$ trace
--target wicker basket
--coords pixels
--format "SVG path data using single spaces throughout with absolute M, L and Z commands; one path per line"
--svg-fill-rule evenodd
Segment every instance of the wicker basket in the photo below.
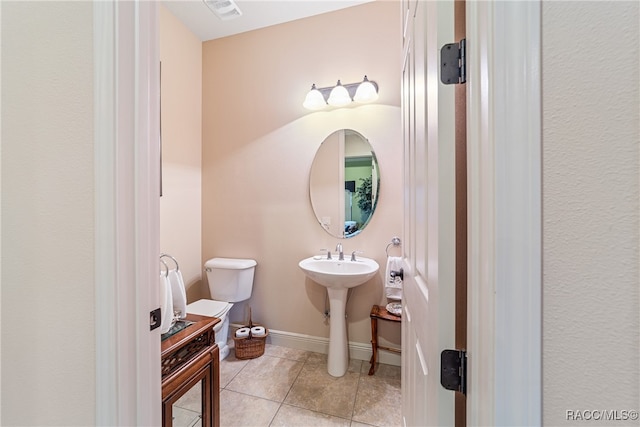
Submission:
M 237 359 L 251 359 L 259 357 L 264 354 L 266 339 L 269 333 L 268 329 L 265 327 L 265 336 L 255 337 L 250 333 L 248 337 L 233 337 L 235 345 L 235 355 Z M 260 325 L 252 325 L 256 327 Z

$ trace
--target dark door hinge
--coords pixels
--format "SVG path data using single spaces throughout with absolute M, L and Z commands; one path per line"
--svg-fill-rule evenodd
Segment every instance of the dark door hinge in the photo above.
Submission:
M 441 352 L 441 384 L 445 389 L 456 391 L 466 395 L 467 360 L 466 351 L 462 350 L 452 350 L 448 349 Z
M 453 43 L 444 45 L 441 49 L 441 81 L 445 84 L 461 84 L 466 83 L 466 39 L 462 39 L 459 43 Z

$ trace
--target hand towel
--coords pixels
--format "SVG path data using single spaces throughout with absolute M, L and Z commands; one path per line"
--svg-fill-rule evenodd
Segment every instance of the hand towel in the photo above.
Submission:
M 173 304 L 171 290 L 171 286 L 168 278 L 166 272 L 163 271 L 160 275 L 160 290 L 161 312 L 161 325 L 160 329 L 162 334 L 168 332 L 172 325 L 173 321 Z
M 173 312 L 179 312 L 179 318 L 182 319 L 186 318 L 187 312 L 187 304 L 186 291 L 182 275 L 180 271 L 176 269 L 171 269 L 168 274 L 171 287 L 172 300 L 173 304 Z
M 399 272 L 402 270 L 403 262 L 402 257 L 393 257 L 389 256 L 387 259 L 385 278 L 385 294 L 388 299 L 397 300 L 402 300 L 403 279 L 396 275 L 392 276 L 392 272 Z

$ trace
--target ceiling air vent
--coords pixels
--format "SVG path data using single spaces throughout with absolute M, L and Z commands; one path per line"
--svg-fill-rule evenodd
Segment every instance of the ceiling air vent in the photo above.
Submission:
M 242 15 L 241 11 L 238 7 L 233 0 L 203 0 L 206 5 L 214 12 L 219 19 L 224 20 L 228 20 L 233 19 Z

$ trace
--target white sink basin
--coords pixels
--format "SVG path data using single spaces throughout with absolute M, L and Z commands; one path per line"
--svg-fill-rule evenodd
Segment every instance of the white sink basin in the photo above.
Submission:
M 346 302 L 349 289 L 365 283 L 375 275 L 379 269 L 378 263 L 372 259 L 360 258 L 356 261 L 331 259 L 315 257 L 310 257 L 299 262 L 299 266 L 310 279 L 317 283 L 326 287 L 329 298 L 330 308 L 330 322 L 328 360 L 328 373 L 335 377 L 341 377 L 347 372 L 349 360 L 347 336 L 346 311 Z
M 355 261 L 346 260 L 340 261 L 334 258 L 330 260 L 325 258 L 310 257 L 299 262 L 299 266 L 309 278 L 321 285 L 330 288 L 351 288 L 363 284 L 375 275 L 379 269 L 378 263 L 374 260 L 366 258 L 359 258 Z

